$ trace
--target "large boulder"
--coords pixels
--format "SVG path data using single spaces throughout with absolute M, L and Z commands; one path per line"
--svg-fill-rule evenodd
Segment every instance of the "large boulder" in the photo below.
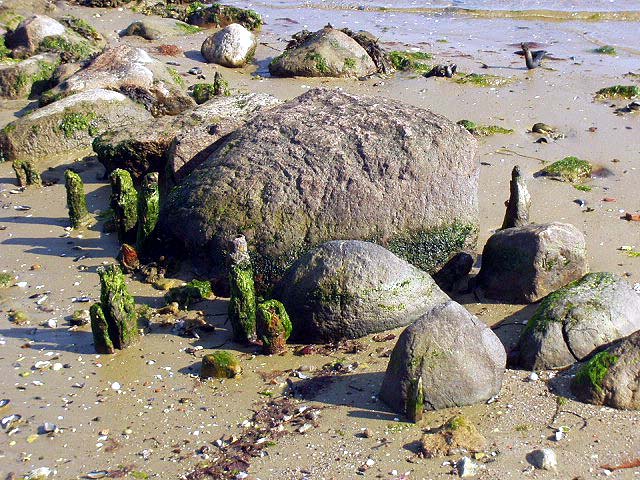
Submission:
M 363 336 L 410 324 L 433 307 L 448 300 L 448 296 L 441 291 L 430 276 L 382 247 L 371 242 L 340 240 L 328 242 L 309 252 L 294 264 L 275 288 L 274 296 L 284 304 L 293 325 L 292 339 L 297 341 L 322 343 Z
M 297 42 L 290 42 L 285 51 L 279 56 L 273 59 L 269 65 L 269 70 L 272 76 L 283 77 L 299 76 L 306 77 L 362 77 L 376 73 L 378 69 L 376 65 L 365 49 L 358 42 L 342 31 L 330 27 L 326 27 L 316 32 L 306 35 Z
M 412 417 L 417 406 L 422 405 L 426 411 L 468 405 L 485 401 L 498 394 L 501 388 L 506 362 L 506 353 L 502 344 L 494 332 L 459 304 L 451 301 L 434 307 L 402 332 L 392 352 L 379 396 L 386 403 L 395 411 Z
M 640 329 L 640 297 L 629 284 L 617 275 L 610 273 L 591 273 L 549 295 L 543 300 L 524 330 L 519 341 L 519 364 L 529 370 L 563 368 L 583 360 L 599 347 L 626 336 Z
M 218 97 L 176 116 L 165 116 L 134 125 L 126 125 L 104 133 L 96 138 L 92 144 L 100 162 L 105 166 L 107 174 L 118 168 L 127 169 L 137 184 L 149 172 L 160 172 L 162 184 L 174 185 L 178 179 L 185 175 L 186 171 L 195 167 L 198 160 L 187 168 L 185 167 L 194 157 L 212 144 L 244 123 L 247 118 L 263 108 L 279 104 L 279 100 L 268 94 L 257 94 L 253 93 L 227 97 Z M 201 154 L 202 161 L 207 157 Z
M 59 55 L 49 53 L 36 55 L 26 60 L 15 63 L 0 64 L 0 97 L 10 99 L 25 98 L 39 93 L 51 87 L 51 83 L 60 62 Z
M 131 23 L 127 28 L 120 32 L 120 36 L 139 36 L 148 40 L 158 40 L 174 36 L 182 36 L 194 33 L 199 30 L 198 28 L 175 19 L 165 18 L 148 17 Z
M 440 116 L 420 108 L 367 96 L 358 96 L 335 90 L 314 89 L 285 104 L 260 113 L 245 125 L 218 142 L 204 161 L 168 197 L 162 216 L 163 226 L 187 247 L 190 253 L 215 267 L 223 267 L 224 251 L 228 237 L 241 233 L 247 237 L 254 267 L 264 285 L 269 285 L 301 255 L 316 246 L 333 239 L 355 239 L 375 241 L 423 270 L 434 271 L 457 252 L 475 245 L 478 222 L 476 140 L 461 127 Z
M 554 222 L 547 224 L 533 224 L 500 230 L 490 237 L 483 250 L 481 269 L 476 279 L 476 284 L 487 298 L 512 303 L 532 303 L 572 281 L 580 278 L 588 271 L 587 267 L 585 239 L 582 233 L 572 225 Z
M 66 31 L 65 26 L 56 20 L 45 15 L 33 15 L 20 23 L 16 29 L 8 33 L 5 38 L 5 43 L 7 47 L 13 50 L 19 50 L 26 55 L 35 53 L 38 49 L 41 43 L 46 37 L 63 35 Z
M 184 91 L 184 81 L 175 70 L 171 70 L 158 60 L 150 56 L 145 50 L 128 46 L 124 44 L 118 44 L 108 48 L 87 66 L 44 95 L 40 103 L 46 104 L 61 98 L 90 89 L 106 89 L 118 91 L 144 105 L 154 116 L 166 114 L 175 115 L 195 105 L 194 101 Z
M 95 89 L 76 94 L 34 111 L 12 122 L 0 131 L 0 154 L 4 160 L 13 161 L 20 183 L 29 183 L 20 172 L 40 172 L 45 168 L 67 162 L 70 153 L 83 151 L 91 147 L 91 142 L 95 136 L 117 125 L 132 124 L 147 120 L 151 116 L 143 107 L 118 92 L 101 89 Z
M 228 67 L 241 67 L 251 60 L 255 52 L 257 45 L 257 41 L 254 34 L 241 25 L 237 24 L 232 24 L 208 37 L 203 43 L 201 47 L 201 53 L 207 62 L 217 64 Z
M 640 330 L 626 337 L 615 342 L 610 346 L 593 356 L 577 373 L 572 383 L 572 389 L 578 398 L 586 402 L 621 409 L 640 409 Z

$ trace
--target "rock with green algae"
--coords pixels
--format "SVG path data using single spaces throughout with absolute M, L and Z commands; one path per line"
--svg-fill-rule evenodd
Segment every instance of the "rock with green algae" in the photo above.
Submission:
M 177 302 L 181 308 L 187 308 L 191 305 L 199 301 L 214 298 L 210 281 L 194 279 L 183 285 L 170 288 L 165 296 L 167 303 Z
M 200 378 L 204 379 L 211 378 L 217 378 L 221 379 L 228 378 L 234 378 L 238 376 L 242 373 L 242 368 L 238 359 L 231 353 L 227 351 L 218 351 L 213 353 L 205 355 L 202 359 L 200 374 Z
M 11 310 L 9 313 L 9 320 L 15 324 L 18 325 L 24 325 L 29 323 L 30 321 L 29 317 L 26 313 L 26 312 L 19 310 Z
M 112 210 L 114 214 L 114 220 L 118 237 L 121 242 L 127 243 L 136 238 L 136 229 L 138 221 L 138 193 L 133 184 L 131 176 L 128 171 L 121 169 L 116 169 L 111 173 L 110 178 L 111 189 L 110 204 Z
M 635 98 L 640 96 L 640 86 L 636 85 L 617 85 L 608 87 L 601 89 L 596 92 L 596 98 L 623 98 L 630 99 Z
M 263 343 L 263 350 L 265 354 L 279 354 L 286 351 L 286 343 L 292 331 L 292 325 L 283 303 L 276 300 L 268 300 L 257 305 L 256 318 L 256 326 L 257 336 Z
M 620 409 L 640 409 L 640 346 L 640 330 L 609 345 L 606 349 L 596 354 L 579 369 L 572 383 L 572 390 L 580 400 L 597 405 L 603 405 Z
M 459 84 L 467 85 L 468 84 L 482 87 L 493 88 L 502 87 L 513 83 L 515 79 L 487 74 L 480 74 L 474 73 L 466 74 L 460 73 L 454 81 Z
M 616 274 L 608 273 L 589 273 L 583 277 L 552 293 L 545 297 L 529 321 L 520 338 L 517 349 L 519 353 L 519 365 L 529 370 L 564 368 L 589 357 L 597 348 L 626 336 L 640 329 L 640 297 L 629 284 Z
M 484 402 L 500 392 L 506 363 L 506 352 L 498 337 L 483 323 L 456 302 L 450 301 L 434 306 L 402 332 L 392 352 L 380 392 L 379 397 L 397 413 L 410 415 L 416 404 L 422 403 L 424 411 L 469 405 Z M 422 390 L 423 398 L 414 397 Z M 415 388 L 420 385 L 419 378 L 422 382 L 422 388 Z
M 431 430 L 424 434 L 420 442 L 421 452 L 425 458 L 432 458 L 459 454 L 462 451 L 473 453 L 482 452 L 487 445 L 486 439 L 478 431 L 475 425 L 465 415 L 458 415 L 451 418 L 438 428 Z
M 109 90 L 89 90 L 63 99 L 45 107 L 33 111 L 12 122 L 0 130 L 0 154 L 5 161 L 12 161 L 19 181 L 23 185 L 32 184 L 39 181 L 39 173 L 47 168 L 68 163 L 69 155 L 87 153 L 95 136 L 117 125 L 127 125 L 150 118 L 150 114 L 142 107 L 120 93 Z
M 427 61 L 432 59 L 432 55 L 428 53 L 419 51 L 390 51 L 389 56 L 390 60 L 394 68 L 399 71 L 408 71 L 422 74 L 430 71 L 432 67 L 431 63 Z
M 147 40 L 160 40 L 168 37 L 183 36 L 200 31 L 196 28 L 194 32 L 194 27 L 184 22 L 175 19 L 147 17 L 143 19 L 135 21 L 120 33 L 120 36 L 139 36 Z
M 42 53 L 18 62 L 0 63 L 0 97 L 8 99 L 13 99 L 33 97 L 46 90 L 52 86 L 55 71 L 60 63 L 60 59 L 58 55 L 49 53 Z
M 84 186 L 81 177 L 76 173 L 71 170 L 65 170 L 65 186 L 67 197 L 67 206 L 69 213 L 69 217 L 72 228 L 78 228 L 87 224 L 89 217 L 89 213 L 87 209 L 86 197 L 84 191 Z
M 475 123 L 469 120 L 461 120 L 456 123 L 462 126 L 466 129 L 471 133 L 480 137 L 489 136 L 497 134 L 509 134 L 513 133 L 513 130 L 502 127 L 495 125 L 480 125 Z
M 5 272 L 0 272 L 0 288 L 7 288 L 11 286 L 15 283 L 15 276 L 12 274 Z
M 584 235 L 575 227 L 569 224 L 554 222 L 547 224 L 531 224 L 499 230 L 490 237 L 483 250 L 481 270 L 475 280 L 478 293 L 491 299 L 509 303 L 532 303 L 572 281 L 579 279 L 588 271 L 586 257 L 586 243 Z
M 187 10 L 187 14 L 185 21 L 190 24 L 204 28 L 213 28 L 215 27 L 222 28 L 235 23 L 241 25 L 249 30 L 259 30 L 263 23 L 262 16 L 253 10 L 240 8 L 233 6 L 214 3 L 209 6 L 197 9 Z
M 99 268 L 100 283 L 101 289 L 100 302 L 93 305 L 90 309 L 91 324 L 95 347 L 97 353 L 112 353 L 117 349 L 123 349 L 131 345 L 138 338 L 138 328 L 137 324 L 138 316 L 134 299 L 129 293 L 126 286 L 126 278 L 118 266 L 112 265 L 104 268 Z
M 229 240 L 229 274 L 230 296 L 228 315 L 232 328 L 234 341 L 241 343 L 249 343 L 255 341 L 257 337 L 256 328 L 256 296 L 253 269 L 248 252 L 246 237 L 239 235 Z
M 231 94 L 228 83 L 219 72 L 215 72 L 213 83 L 198 83 L 193 86 L 192 94 L 194 99 L 198 105 L 202 104 L 217 96 L 228 96 Z
M 371 242 L 338 240 L 325 243 L 302 256 L 290 269 L 276 286 L 272 295 L 284 304 L 293 325 L 293 339 L 302 342 L 324 343 L 356 338 L 409 324 L 425 313 L 433 306 L 449 299 L 430 276 L 382 247 Z
M 258 286 L 272 287 L 297 258 L 314 247 L 335 238 L 350 238 L 377 242 L 425 271 L 434 272 L 458 252 L 474 246 L 477 236 L 477 189 L 478 163 L 475 157 L 477 141 L 461 127 L 440 116 L 419 108 L 395 102 L 382 106 L 378 98 L 325 89 L 314 89 L 289 102 L 259 113 L 252 120 L 203 152 L 199 165 L 170 192 L 161 212 L 162 228 L 184 244 L 187 252 L 221 273 L 227 237 L 241 232 L 247 236 Z M 447 185 L 447 195 L 441 195 L 443 183 Z
M 153 172 L 146 175 L 143 180 L 138 197 L 138 204 L 137 213 L 138 225 L 136 242 L 136 246 L 139 251 L 144 249 L 155 229 L 158 221 L 160 206 L 160 196 L 158 183 L 159 177 L 157 172 Z
M 617 55 L 617 51 L 615 47 L 611 45 L 604 45 L 594 49 L 593 52 L 595 53 L 614 56 Z
M 589 178 L 592 172 L 592 166 L 588 161 L 580 159 L 574 156 L 568 156 L 545 167 L 537 173 L 538 175 L 545 176 L 561 181 L 573 183 L 581 180 Z

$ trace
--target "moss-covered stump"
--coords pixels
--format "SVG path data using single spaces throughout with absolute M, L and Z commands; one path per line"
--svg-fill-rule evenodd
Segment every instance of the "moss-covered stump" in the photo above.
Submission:
M 143 180 L 138 197 L 138 208 L 137 210 L 138 224 L 136 245 L 138 250 L 143 250 L 155 230 L 158 220 L 160 208 L 160 196 L 158 182 L 159 178 L 157 172 L 153 172 L 146 175 Z
M 71 170 L 65 170 L 65 186 L 67 197 L 67 206 L 69 213 L 69 217 L 72 228 L 78 228 L 86 224 L 89 219 L 89 213 L 87 209 L 86 198 L 84 191 L 84 186 L 81 177 Z
M 545 167 L 537 173 L 539 176 L 546 176 L 561 181 L 573 183 L 582 180 L 587 179 L 591 176 L 592 170 L 592 166 L 588 161 L 580 159 L 574 156 L 568 156 Z
M 437 428 L 427 432 L 421 439 L 421 453 L 426 458 L 430 458 L 454 455 L 459 455 L 464 452 L 473 453 L 481 452 L 486 447 L 487 443 L 486 439 L 479 433 L 475 425 L 469 421 L 469 419 L 462 415 L 458 415 L 449 419 L 446 423 Z
M 193 85 L 192 96 L 198 105 L 202 104 L 217 96 L 228 96 L 231 94 L 228 83 L 219 72 L 215 72 L 213 83 L 198 83 Z
M 640 409 L 640 330 L 613 343 L 604 350 L 596 354 L 579 369 L 572 383 L 572 390 L 580 400 L 597 405 L 603 405 L 620 409 Z
M 262 341 L 263 345 L 263 350 L 265 354 L 279 354 L 286 351 L 286 343 L 292 331 L 292 325 L 283 303 L 276 300 L 269 300 L 257 305 L 256 318 L 256 329 L 258 339 Z
M 262 17 L 255 11 L 217 3 L 213 3 L 211 6 L 197 9 L 192 9 L 192 11 L 188 12 L 185 21 L 190 24 L 205 28 L 223 28 L 234 23 L 241 25 L 249 30 L 259 30 L 263 23 Z
M 580 278 L 587 272 L 586 247 L 584 235 L 572 225 L 555 222 L 548 224 L 532 224 L 500 230 L 491 236 L 483 249 L 481 270 L 476 278 L 476 287 L 488 298 L 509 303 L 532 303 L 572 281 Z
M 449 301 L 432 308 L 402 332 L 392 352 L 379 395 L 395 412 L 415 418 L 416 406 L 421 406 L 426 411 L 474 404 L 486 401 L 500 392 L 506 361 L 506 352 L 498 337 L 483 323 L 457 303 Z
M 246 239 L 242 236 L 236 236 L 229 243 L 229 273 L 230 299 L 228 313 L 228 317 L 232 327 L 234 341 L 241 343 L 249 343 L 255 341 L 257 337 L 256 330 L 256 297 L 253 268 L 249 257 Z
M 315 88 L 288 103 L 258 113 L 253 119 L 205 151 L 206 157 L 179 186 L 170 192 L 161 212 L 162 230 L 172 234 L 186 246 L 185 250 L 221 272 L 227 238 L 239 232 L 247 237 L 257 285 L 271 287 L 303 253 L 329 240 L 345 238 L 377 242 L 425 271 L 436 271 L 455 254 L 475 245 L 478 225 L 476 140 L 461 127 L 440 116 L 419 108 L 395 102 L 383 105 L 374 97 Z
M 324 343 L 359 337 L 410 324 L 437 304 L 448 300 L 447 295 L 440 290 L 431 277 L 380 246 L 372 243 L 359 241 L 331 241 L 312 250 L 297 261 L 274 288 L 274 296 L 284 304 L 293 324 L 293 337 L 296 341 Z
M 605 98 L 619 98 L 630 99 L 635 98 L 640 96 L 640 86 L 634 85 L 616 85 L 614 86 L 608 87 L 601 89 L 596 92 L 596 98 L 602 99 Z
M 227 378 L 234 378 L 238 376 L 242 373 L 242 368 L 238 359 L 232 354 L 226 351 L 218 351 L 211 354 L 205 355 L 202 359 L 200 374 L 200 378 L 204 379 L 211 378 L 218 378 L 222 379 Z
M 10 123 L 0 131 L 0 155 L 4 160 L 13 162 L 21 184 L 29 184 L 38 173 L 50 167 L 68 163 L 69 154 L 88 152 L 94 137 L 116 125 L 125 125 L 151 118 L 149 113 L 142 107 L 118 92 L 107 90 L 88 90 L 34 111 Z
M 341 31 L 328 26 L 311 34 L 304 31 L 298 34 L 298 42 L 295 36 L 282 54 L 274 58 L 269 65 L 269 71 L 272 76 L 281 77 L 301 76 L 306 77 L 353 77 L 357 78 L 377 73 L 377 67 L 373 60 L 359 43 L 348 35 Z
M 610 273 L 589 273 L 580 279 L 548 295 L 542 302 L 528 323 L 519 340 L 519 363 L 522 367 L 532 370 L 567 367 L 588 357 L 595 349 L 640 330 L 640 297 L 627 282 L 617 275 Z
M 12 62 L 4 63 L 0 63 L 0 97 L 10 99 L 26 98 L 35 96 L 52 86 L 52 79 L 57 68 L 60 63 L 59 56 L 54 54 L 40 54 L 16 63 Z
M 529 223 L 529 212 L 531 204 L 531 197 L 527 188 L 525 179 L 520 168 L 517 164 L 512 170 L 510 185 L 510 196 L 507 202 L 505 215 L 502 226 L 502 229 L 524 226 Z
M 133 184 L 132 178 L 128 171 L 121 169 L 116 169 L 111 173 L 110 178 L 111 190 L 110 205 L 114 215 L 114 220 L 119 240 L 125 243 L 133 243 L 137 235 L 138 211 L 138 194 Z
M 48 104 L 62 98 L 91 89 L 104 89 L 118 91 L 145 106 L 154 116 L 165 115 L 175 115 L 194 106 L 194 101 L 184 92 L 184 81 L 181 76 L 158 60 L 150 56 L 145 50 L 120 43 L 109 47 L 93 59 L 89 65 L 68 78 L 64 82 L 45 93 L 41 98 L 41 104 Z
M 213 293 L 211 283 L 205 280 L 197 280 L 195 279 L 183 285 L 170 288 L 165 296 L 167 303 L 177 302 L 181 308 L 187 308 L 191 305 L 199 301 L 213 298 Z
M 134 299 L 128 292 L 126 285 L 126 278 L 118 266 L 113 265 L 98 270 L 101 288 L 100 303 L 93 304 L 90 309 L 91 323 L 95 346 L 98 353 L 112 353 L 116 349 L 124 349 L 133 343 L 138 338 L 137 313 Z

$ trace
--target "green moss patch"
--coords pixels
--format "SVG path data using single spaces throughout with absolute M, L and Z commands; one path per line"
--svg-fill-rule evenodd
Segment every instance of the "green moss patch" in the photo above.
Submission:
M 179 22 L 181 23 L 176 23 L 176 28 L 186 35 L 189 35 L 193 34 L 198 33 L 203 30 L 198 26 L 192 25 L 185 23 Z
M 103 38 L 94 27 L 84 20 L 74 16 L 69 15 L 62 18 L 59 21 L 67 27 L 80 35 L 85 38 L 92 41 L 99 41 Z
M 195 303 L 204 299 L 209 299 L 213 297 L 212 287 L 210 281 L 201 281 L 195 279 L 183 286 L 171 288 L 165 296 L 166 303 L 176 302 L 183 308 L 187 308 L 194 303 Z
M 188 8 L 185 20 L 188 24 L 201 25 L 211 24 L 220 27 L 225 27 L 230 24 L 237 23 L 250 30 L 259 30 L 263 23 L 262 18 L 256 11 L 215 3 L 208 7 L 201 4 L 190 10 Z
M 538 173 L 543 176 L 551 177 L 558 180 L 572 183 L 590 177 L 593 169 L 592 165 L 587 161 L 578 158 L 574 156 L 569 156 L 553 163 L 544 168 Z
M 89 58 L 96 51 L 88 42 L 84 41 L 73 42 L 62 36 L 48 36 L 43 39 L 39 46 L 38 50 L 41 52 L 51 52 L 60 54 L 63 59 L 67 62 L 73 62 Z
M 596 92 L 596 98 L 620 98 L 631 99 L 640 96 L 640 87 L 635 85 L 616 85 L 614 86 L 608 87 L 601 89 Z
M 497 134 L 512 134 L 514 130 L 494 125 L 480 125 L 473 122 L 469 120 L 461 120 L 456 123 L 462 126 L 471 133 L 480 137 L 489 136 Z
M 505 86 L 511 84 L 514 80 L 510 78 L 487 74 L 480 74 L 472 73 L 470 74 L 462 74 L 454 80 L 456 83 L 464 85 L 469 84 L 481 87 L 493 87 L 495 88 Z
M 186 84 L 185 80 L 175 68 L 171 67 L 167 67 L 168 72 L 172 78 L 175 84 L 183 88 L 184 88 Z
M 432 67 L 431 64 L 425 61 L 432 59 L 432 55 L 428 53 L 419 51 L 415 52 L 407 51 L 393 51 L 389 53 L 389 57 L 394 68 L 400 71 L 410 71 L 422 74 L 430 71 Z
M 609 55 L 610 55 L 614 56 L 618 54 L 614 46 L 608 45 L 604 45 L 593 50 L 594 53 Z
M 313 61 L 315 65 L 315 69 L 319 72 L 323 74 L 328 74 L 330 71 L 328 64 L 325 58 L 321 54 L 317 53 L 310 53 L 306 55 L 306 59 Z
M 92 137 L 98 134 L 97 127 L 95 126 L 96 114 L 92 112 L 84 113 L 70 112 L 72 113 L 66 113 L 61 120 L 58 128 L 63 133 L 66 138 L 73 138 L 77 132 L 85 132 Z
M 576 375 L 575 380 L 577 384 L 585 385 L 593 387 L 597 392 L 601 393 L 603 392 L 602 383 L 610 368 L 616 364 L 619 358 L 618 356 L 613 355 L 606 351 L 604 351 L 597 354 L 593 357 L 580 369 Z
M 241 373 L 241 367 L 237 358 L 229 352 L 225 351 L 218 351 L 204 356 L 202 360 L 201 372 L 200 373 L 201 378 L 233 378 Z
M 14 282 L 14 277 L 12 274 L 6 273 L 0 273 L 0 288 L 6 288 L 12 286 Z

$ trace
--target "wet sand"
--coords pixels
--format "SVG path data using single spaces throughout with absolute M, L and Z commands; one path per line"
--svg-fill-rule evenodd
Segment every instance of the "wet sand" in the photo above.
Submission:
M 438 425 L 458 411 L 468 416 L 489 441 L 489 462 L 477 478 L 595 478 L 604 476 L 600 464 L 619 464 L 640 456 L 639 414 L 582 404 L 574 400 L 566 387 L 568 373 L 541 372 L 541 381 L 526 382 L 530 372 L 507 370 L 501 394 L 495 403 L 429 413 L 419 425 L 406 424 L 375 398 L 388 360 L 383 354 L 395 341 L 375 342 L 370 336 L 359 341 L 366 350 L 355 354 L 339 350 L 322 355 L 266 357 L 233 344 L 225 321 L 226 299 L 202 302 L 192 307 L 203 310 L 217 330 L 198 339 L 178 337 L 170 328 L 154 328 L 134 347 L 110 356 L 94 355 L 89 327 L 70 330 L 67 319 L 74 310 L 89 306 L 72 298 L 99 296 L 97 266 L 113 262 L 119 248 L 115 235 L 104 234 L 100 223 L 90 229 L 69 232 L 63 184 L 17 192 L 10 164 L 0 166 L 0 256 L 0 271 L 14 272 L 27 286 L 0 290 L 0 371 L 3 379 L 0 396 L 12 401 L 0 414 L 19 413 L 25 421 L 14 434 L 0 433 L 0 479 L 45 465 L 58 471 L 55 478 L 80 478 L 91 470 L 116 470 L 123 467 L 157 478 L 179 478 L 202 461 L 217 456 L 216 440 L 243 432 L 240 424 L 271 398 L 278 398 L 286 387 L 287 372 L 269 382 L 260 375 L 301 368 L 312 378 L 326 363 L 357 364 L 353 372 L 320 379 L 289 378 L 306 393 L 299 404 L 321 407 L 317 426 L 303 433 L 293 432 L 266 449 L 267 455 L 252 460 L 249 479 L 352 479 L 369 457 L 374 461 L 364 477 L 415 479 L 451 478 L 445 459 L 422 460 L 414 454 L 423 429 Z M 519 164 L 526 176 L 533 203 L 531 219 L 536 222 L 559 221 L 575 224 L 586 236 L 590 270 L 627 274 L 631 283 L 640 281 L 640 260 L 618 250 L 623 244 L 640 248 L 640 223 L 621 220 L 622 213 L 639 211 L 640 114 L 615 115 L 610 101 L 594 101 L 594 91 L 615 84 L 638 84 L 638 77 L 623 76 L 640 65 L 640 56 L 626 51 L 618 59 L 587 53 L 594 45 L 587 39 L 571 48 L 585 52 L 586 63 L 569 59 L 544 62 L 547 68 L 527 72 L 520 57 L 513 55 L 515 36 L 492 45 L 438 43 L 436 35 L 425 35 L 425 50 L 433 53 L 437 62 L 457 62 L 460 71 L 495 74 L 514 78 L 511 86 L 489 89 L 402 74 L 386 80 L 265 79 L 267 62 L 283 48 L 286 37 L 273 21 L 261 33 L 256 65 L 235 71 L 203 63 L 198 50 L 207 32 L 155 43 L 132 37 L 121 40 L 150 50 L 158 43 L 175 43 L 187 51 L 186 57 L 162 59 L 178 61 L 189 85 L 197 80 L 185 72 L 199 65 L 209 80 L 218 69 L 236 91 L 267 92 L 287 100 L 317 85 L 380 96 L 382 102 L 402 101 L 428 108 L 455 121 L 463 119 L 515 129 L 513 134 L 480 139 L 480 232 L 477 252 L 502 221 L 511 168 Z M 590 180 L 591 192 L 578 191 L 568 184 L 531 176 L 545 164 L 572 154 L 609 169 L 612 176 Z M 535 307 L 481 303 L 469 294 L 456 299 L 491 326 L 504 322 L 495 332 L 510 346 Z M 199 358 L 212 347 L 219 345 L 238 352 L 245 370 L 241 379 L 201 382 L 197 378 Z M 94 158 L 76 164 L 86 184 L 90 212 L 108 209 L 109 189 Z M 73 8 L 74 14 L 87 18 L 113 42 L 116 31 L 140 16 L 125 12 Z M 558 472 L 531 472 L 524 456 L 539 446 L 555 448 L 559 463 Z M 567 134 L 565 138 L 540 145 L 528 131 L 535 122 L 546 122 Z M 132 280 L 128 286 L 139 303 L 161 306 L 163 292 Z M 7 320 L 9 309 L 25 310 L 31 322 L 18 327 Z M 29 102 L 2 102 L 2 119 L 6 121 Z M 55 423 L 62 431 L 52 436 L 34 435 L 45 421 Z M 36 361 L 61 362 L 67 368 L 34 370 Z M 570 427 L 566 437 L 557 443 L 550 439 L 558 426 Z M 614 472 L 614 478 L 637 478 L 639 468 Z M 570 398 L 554 422 L 559 395 Z M 39 305 L 29 296 L 46 292 L 49 297 Z M 58 168 L 44 177 L 62 179 L 64 168 Z M 42 323 L 56 318 L 58 328 L 42 327 Z M 372 438 L 360 438 L 365 427 L 374 432 Z M 204 346 L 193 354 L 184 350 L 191 346 Z M 13 209 L 19 204 L 32 207 L 25 212 Z M 526 29 L 519 40 L 532 39 Z M 195 453 L 207 444 L 210 453 Z

